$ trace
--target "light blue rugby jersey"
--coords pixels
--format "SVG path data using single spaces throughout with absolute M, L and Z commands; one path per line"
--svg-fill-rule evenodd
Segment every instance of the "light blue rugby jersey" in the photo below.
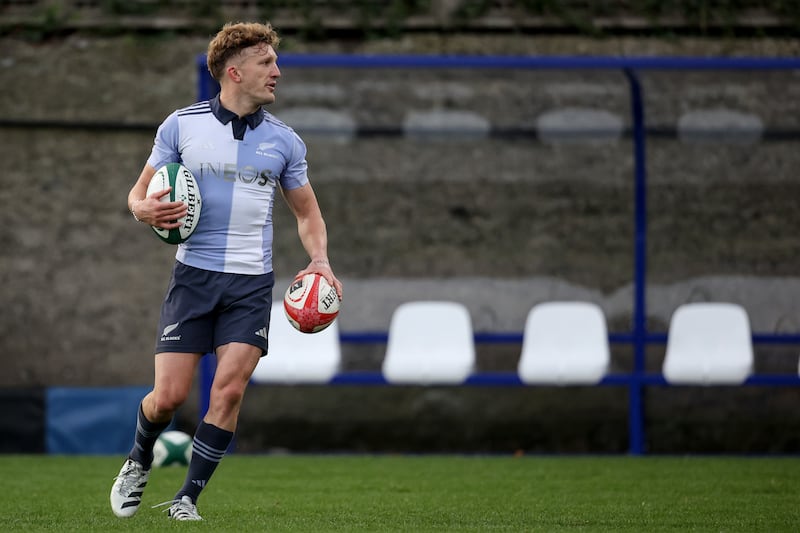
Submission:
M 189 266 L 213 271 L 242 274 L 261 274 L 272 272 L 272 247 L 273 235 L 272 212 L 278 181 L 285 190 L 301 187 L 308 182 L 305 144 L 293 130 L 267 112 L 262 110 L 241 119 L 220 105 L 219 96 L 209 101 L 201 102 L 171 113 L 159 127 L 148 163 L 157 169 L 169 162 L 180 162 L 190 170 L 197 179 L 202 199 L 201 215 L 196 230 L 188 241 L 178 246 L 176 259 Z

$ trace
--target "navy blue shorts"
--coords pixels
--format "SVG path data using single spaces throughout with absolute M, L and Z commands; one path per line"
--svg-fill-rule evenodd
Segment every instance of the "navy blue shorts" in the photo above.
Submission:
M 224 273 L 204 270 L 188 266 L 176 261 L 164 301 L 162 306 L 155 352 L 202 353 L 214 352 L 217 347 L 233 342 L 245 343 L 261 348 L 263 357 L 267 352 L 274 274 L 250 275 Z

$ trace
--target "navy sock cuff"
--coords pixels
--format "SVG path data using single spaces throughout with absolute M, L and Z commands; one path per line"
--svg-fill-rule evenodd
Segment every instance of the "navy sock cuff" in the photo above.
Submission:
M 195 441 L 199 441 L 205 446 L 224 453 L 232 441 L 234 433 L 220 428 L 212 424 L 201 421 L 198 426 L 195 435 Z

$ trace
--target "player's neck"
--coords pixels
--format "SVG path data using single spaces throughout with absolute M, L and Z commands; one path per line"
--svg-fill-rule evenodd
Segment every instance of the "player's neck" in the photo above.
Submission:
M 224 91 L 220 92 L 220 102 L 225 108 L 234 113 L 240 118 L 255 113 L 260 107 L 259 105 L 255 105 L 250 102 L 245 101 L 229 94 Z

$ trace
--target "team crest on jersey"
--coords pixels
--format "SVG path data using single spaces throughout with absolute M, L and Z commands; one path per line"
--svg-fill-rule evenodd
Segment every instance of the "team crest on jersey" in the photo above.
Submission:
M 276 143 L 267 142 L 263 142 L 258 145 L 257 151 L 256 149 L 256 154 L 262 156 L 277 159 L 279 159 L 279 156 L 273 153 L 267 151 L 276 147 Z

